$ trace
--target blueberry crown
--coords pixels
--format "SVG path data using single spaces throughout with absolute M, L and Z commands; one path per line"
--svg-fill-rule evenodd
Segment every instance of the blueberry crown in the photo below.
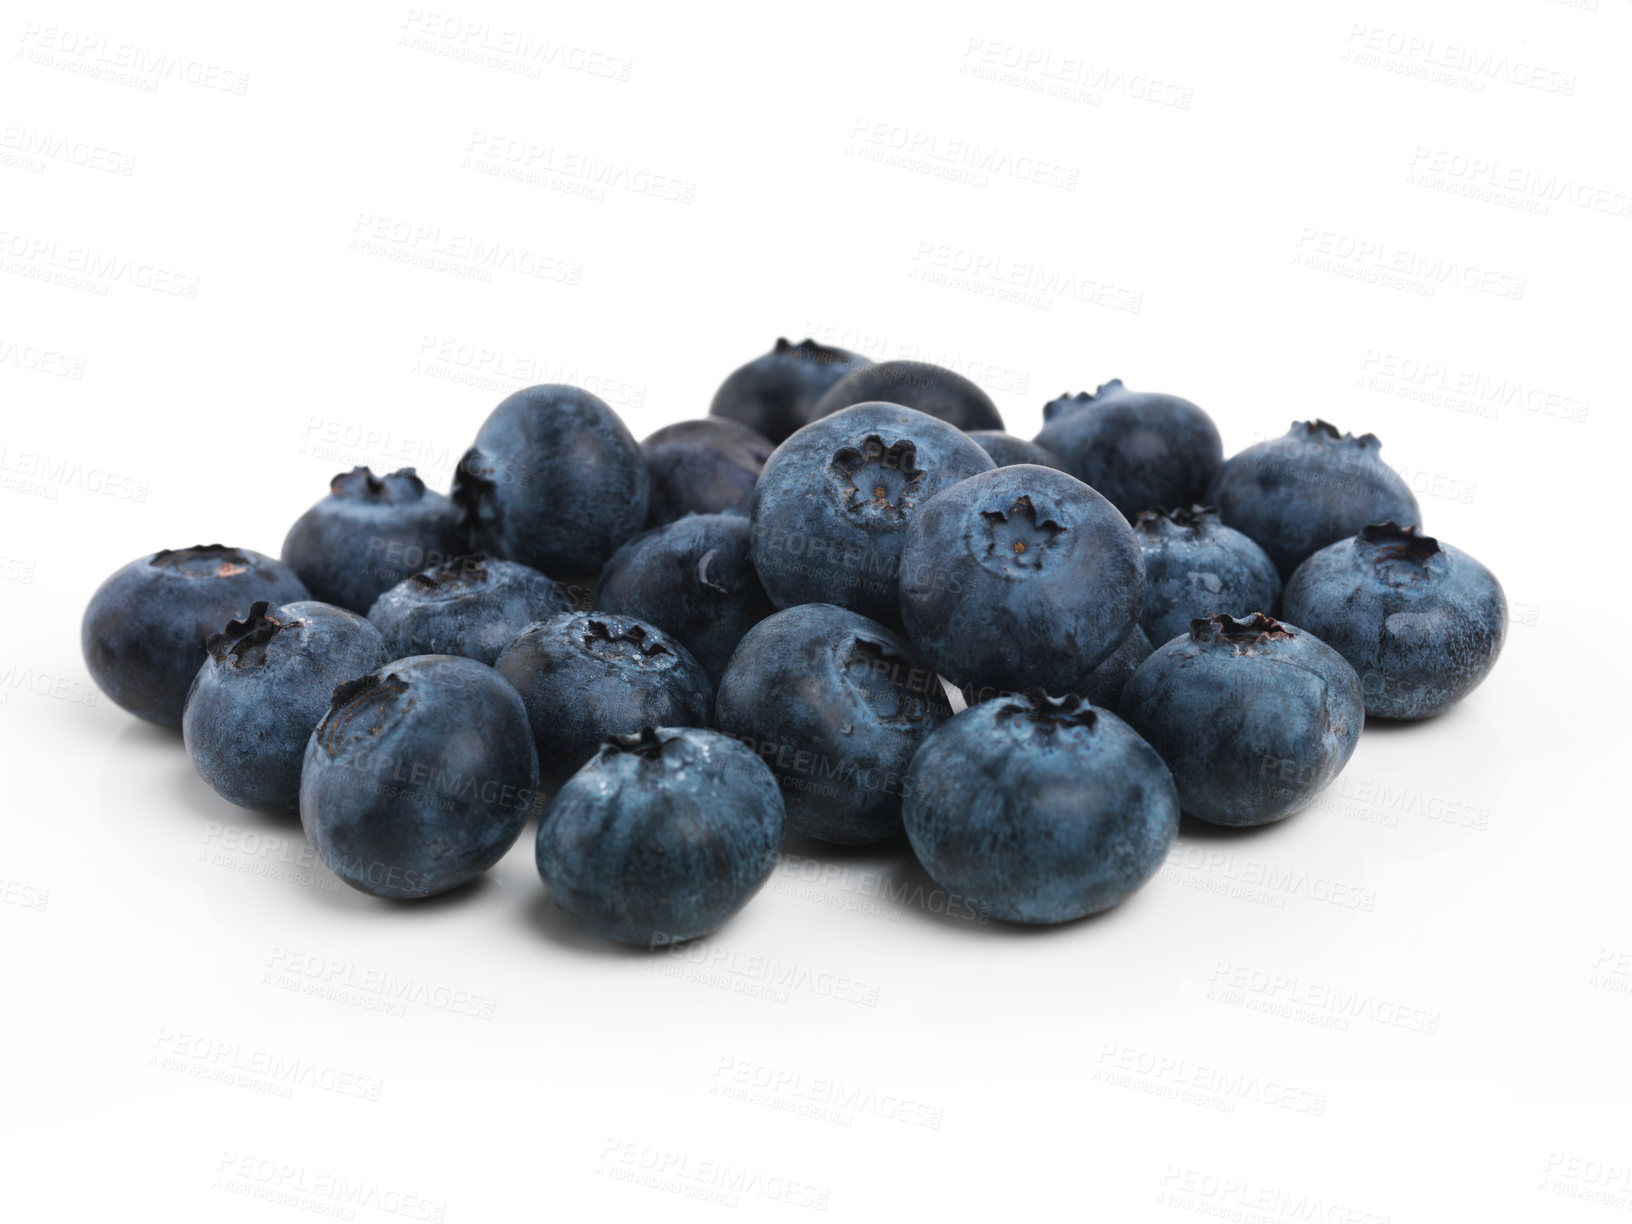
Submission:
M 1023 722 L 1041 731 L 1052 732 L 1063 728 L 1076 727 L 1091 730 L 1097 725 L 1098 713 L 1089 702 L 1074 692 L 1057 698 L 1051 697 L 1042 689 L 1033 687 L 1009 698 L 997 712 L 997 718 L 1001 721 Z
M 1373 434 L 1367 433 L 1357 437 L 1351 433 L 1340 432 L 1336 426 L 1321 419 L 1310 421 L 1294 421 L 1288 435 L 1326 445 L 1335 443 L 1350 445 L 1362 450 L 1380 450 L 1380 440 Z
M 382 677 L 375 672 L 337 685 L 333 691 L 330 707 L 314 731 L 317 744 L 332 757 L 340 750 L 342 738 L 352 722 L 367 716 L 371 709 L 379 706 L 381 717 L 368 731 L 375 735 L 384 728 L 384 712 L 411 688 L 408 681 L 393 673 Z
M 1140 511 L 1134 524 L 1137 530 L 1153 534 L 1160 531 L 1174 528 L 1197 532 L 1218 521 L 1219 513 L 1217 507 L 1195 504 L 1189 507 L 1159 508 Z
M 836 451 L 830 465 L 832 472 L 841 485 L 847 485 L 848 505 L 900 510 L 900 505 L 919 490 L 925 474 L 917 465 L 916 444 L 908 438 L 888 444 L 877 434 L 868 436 L 857 446 L 845 446 Z
M 1045 422 L 1105 398 L 1109 398 L 1122 393 L 1126 389 L 1121 379 L 1113 379 L 1101 385 L 1093 392 L 1065 393 L 1045 405 L 1043 410 Z
M 415 593 L 428 597 L 453 593 L 459 590 L 483 585 L 488 581 L 489 573 L 486 565 L 491 559 L 486 553 L 479 552 L 449 559 L 443 563 L 415 573 L 407 580 Z
M 665 738 L 653 726 L 644 726 L 637 733 L 612 735 L 603 740 L 602 752 L 607 755 L 632 755 L 648 760 L 660 760 L 667 745 L 680 737 L 672 734 Z
M 1193 640 L 1204 643 L 1218 643 L 1240 648 L 1276 641 L 1293 639 L 1295 635 L 1273 618 L 1261 612 L 1255 612 L 1244 618 L 1236 618 L 1223 613 L 1190 620 L 1190 634 Z
M 1357 534 L 1358 542 L 1377 548 L 1377 561 L 1408 560 L 1421 564 L 1441 551 L 1437 538 L 1419 534 L 1416 525 L 1402 527 L 1390 520 L 1383 523 L 1364 526 Z
M 419 500 L 424 494 L 427 488 L 412 467 L 404 468 L 384 476 L 377 476 L 367 466 L 359 466 L 346 473 L 337 474 L 331 481 L 330 492 L 333 497 L 391 504 Z
M 796 345 L 791 343 L 784 337 L 778 337 L 773 351 L 777 354 L 791 354 L 798 360 L 809 361 L 819 364 L 845 364 L 853 360 L 852 355 L 842 350 L 823 345 L 810 338 L 806 338 Z
M 583 647 L 602 658 L 631 658 L 643 666 L 657 664 L 667 665 L 676 659 L 674 653 L 658 635 L 639 622 L 597 617 L 585 617 L 580 635 Z
M 161 550 L 148 560 L 151 566 L 175 572 L 187 577 L 197 578 L 214 577 L 228 577 L 245 572 L 250 568 L 250 562 L 242 551 L 219 544 L 211 544 L 176 550 Z
M 915 723 L 932 712 L 942 716 L 950 713 L 950 707 L 935 673 L 924 665 L 881 642 L 858 636 L 852 639 L 839 657 L 844 674 L 873 708 L 882 722 Z
M 206 647 L 210 657 L 218 662 L 231 662 L 232 666 L 239 668 L 258 666 L 264 661 L 266 647 L 279 632 L 302 624 L 298 619 L 281 620 L 269 614 L 271 604 L 267 601 L 255 601 L 246 619 L 230 621 L 224 631 L 211 637 Z

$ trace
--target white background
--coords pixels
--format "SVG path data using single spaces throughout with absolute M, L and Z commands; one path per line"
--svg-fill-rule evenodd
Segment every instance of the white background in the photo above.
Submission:
M 1624 1033 L 1632 1015 L 1622 629 L 1629 241 L 1632 3 L 1141 5 L 719 6 L 94 5 L 6 4 L 0 94 L 0 510 L 0 729 L 11 783 L 0 841 L 4 1214 L 18 1220 L 89 1214 L 292 1220 L 291 1211 L 377 1219 L 920 1217 L 1317 1220 L 1615 1219 L 1632 1204 Z M 527 382 L 573 381 L 605 396 L 638 435 L 705 411 L 717 381 L 782 335 L 952 364 L 988 386 L 1017 434 L 1034 433 L 1044 400 L 1113 378 L 1190 397 L 1215 414 L 1230 452 L 1312 415 L 1379 437 L 1420 496 L 1427 530 L 1484 560 L 1506 584 L 1514 624 L 1494 678 L 1431 726 L 1367 731 L 1342 778 L 1314 809 L 1256 834 L 1186 829 L 1160 878 L 1106 917 L 1035 933 L 952 917 L 901 846 L 839 852 L 798 841 L 766 890 L 727 928 L 682 955 L 624 953 L 581 938 L 558 921 L 533 871 L 530 832 L 484 885 L 444 901 L 390 908 L 342 887 L 303 851 L 298 825 L 226 806 L 194 775 L 176 737 L 132 721 L 90 687 L 77 644 L 83 602 L 106 573 L 151 550 L 218 541 L 275 553 L 288 524 L 352 463 L 417 464 L 438 488 L 494 403 Z

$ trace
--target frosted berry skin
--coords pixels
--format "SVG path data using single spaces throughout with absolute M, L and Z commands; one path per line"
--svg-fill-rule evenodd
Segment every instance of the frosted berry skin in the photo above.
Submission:
M 703 728 L 646 728 L 631 736 L 612 736 L 558 792 L 540 823 L 536 845 L 536 865 L 555 905 L 596 934 L 614 942 L 651 947 L 695 939 L 718 928 L 759 891 L 773 868 L 783 835 L 783 801 L 774 776 L 752 751 L 728 736 Z
M 526 714 L 518 694 L 494 670 L 471 659 L 432 655 L 395 660 L 336 689 L 331 704 L 309 739 L 299 791 L 303 831 L 326 865 L 350 886 L 375 896 L 409 901 L 441 893 L 471 881 L 498 861 L 519 836 L 536 796 L 537 766 Z
M 1274 615 L 1283 589 L 1279 573 L 1267 554 L 1251 538 L 1223 524 L 1215 508 L 1196 505 L 1186 509 L 1141 511 L 1134 525 L 1145 564 L 1146 584 L 1141 623 L 1151 641 L 1159 645 L 1188 632 L 1190 620 L 1220 612 L 1239 616 L 1255 610 Z
M 780 337 L 771 351 L 734 371 L 715 392 L 709 416 L 737 421 L 777 444 L 814 418 L 812 409 L 824 393 L 847 375 L 869 364 L 868 359 L 842 349 L 821 345 L 808 338 L 795 345 Z
M 501 654 L 494 666 L 520 693 L 533 733 L 538 756 L 541 789 L 551 794 L 593 756 L 606 736 L 637 733 L 644 726 L 708 726 L 714 693 L 707 672 L 675 638 L 646 621 L 620 614 L 593 612 L 561 614 L 528 627 Z
M 1127 683 L 1119 703 L 1120 716 L 1160 754 L 1173 774 L 1183 810 L 1202 821 L 1225 826 L 1256 826 L 1282 820 L 1308 804 L 1337 776 L 1352 754 L 1366 716 L 1357 675 L 1340 654 L 1305 630 L 1258 613 L 1240 619 L 1221 614 L 1193 620 L 1189 633 L 1160 646 Z
M 1507 629 L 1507 606 L 1502 586 L 1486 567 L 1463 552 L 1391 522 L 1364 527 L 1355 537 L 1326 547 L 1304 561 L 1290 579 L 1283 602 L 1286 615 L 1307 627 L 1345 658 L 1359 674 L 1367 715 L 1386 719 L 1419 720 L 1439 714 L 1462 699 L 1485 679 L 1500 653 Z
M 804 427 L 777 448 L 766 465 L 751 503 L 750 555 L 768 596 L 780 608 L 815 602 L 836 603 L 891 626 L 899 625 L 898 566 L 907 526 L 927 501 L 959 481 L 994 467 L 989 455 L 957 428 L 920 412 L 889 403 L 856 404 Z
M 1218 508 L 1223 522 L 1255 540 L 1271 558 L 1284 580 L 1307 557 L 1327 545 L 1355 534 L 1363 526 L 1390 520 L 1409 525 L 1420 524 L 1419 505 L 1404 479 L 1381 461 L 1379 440 L 1371 434 L 1354 437 L 1323 421 L 1295 422 L 1286 435 L 1254 444 L 1228 460 L 1219 471 L 1206 501 Z
M 750 630 L 734 653 L 721 680 L 716 705 L 717 728 L 743 741 L 766 761 L 781 782 L 789 826 L 819 840 L 843 844 L 875 843 L 900 835 L 903 780 L 913 755 L 925 737 L 952 713 L 937 676 L 899 635 L 853 612 L 829 604 L 804 604 L 775 614 Z
M 775 611 L 748 557 L 749 520 L 735 515 L 693 515 L 637 537 L 620 548 L 601 572 L 594 598 L 595 609 L 637 617 L 673 635 L 691 653 L 717 683 L 738 643 L 748 630 Z
M 929 663 L 950 678 L 1018 690 L 1036 686 L 1058 693 L 1108 657 L 1137 626 L 1145 584 L 1140 550 L 1128 522 L 1103 496 L 1067 473 L 1034 465 L 1019 465 L 976 474 L 926 503 L 908 528 L 900 559 L 901 614 L 908 636 Z
M 282 556 L 306 584 L 313 598 L 365 615 L 379 595 L 424 567 L 437 564 L 463 551 L 458 509 L 444 496 L 427 488 L 411 467 L 380 477 L 364 466 L 334 477 L 328 494 L 293 523 L 282 545 Z
M 1114 712 L 1126 683 L 1153 651 L 1149 639 L 1136 625 L 1119 646 L 1085 676 L 1071 684 L 1061 686 L 1060 691 L 1077 693 L 1094 705 Z M 996 699 L 1016 697 L 1014 692 L 997 686 L 966 683 L 957 686 L 967 707 Z
M 1065 470 L 1062 461 L 1051 452 L 1033 442 L 1015 436 L 1000 430 L 974 430 L 968 432 L 971 439 L 981 446 L 999 467 L 1027 464 L 1051 467 Z
M 1188 505 L 1201 500 L 1223 461 L 1221 438 L 1210 416 L 1198 406 L 1178 396 L 1128 390 L 1120 380 L 1111 380 L 1093 392 L 1060 397 L 1044 406 L 1045 424 L 1034 442 L 1058 456 L 1064 469 L 1100 492 L 1131 522 L 1142 509 Z
M 197 772 L 221 797 L 240 807 L 297 813 L 302 766 L 311 731 L 327 711 L 336 686 L 381 667 L 392 656 L 376 627 L 357 614 L 319 601 L 297 601 L 275 607 L 263 601 L 253 604 L 244 620 L 233 620 L 208 643 L 208 654 L 190 689 L 182 724 L 184 744 Z
M 518 391 L 501 402 L 482 425 L 472 449 L 464 455 L 454 479 L 453 499 L 461 509 L 470 550 L 516 561 L 562 580 L 595 573 L 616 548 L 646 523 L 650 481 L 639 445 L 612 409 L 595 395 L 570 385 L 545 384 Z
M 110 700 L 142 720 L 180 729 L 188 692 L 207 655 L 208 642 L 230 621 L 246 614 L 257 600 L 276 605 L 310 598 L 310 592 L 288 565 L 257 552 L 214 544 L 158 552 L 131 562 L 108 577 L 90 598 L 81 626 L 81 649 L 92 680 Z
M 680 422 L 658 430 L 640 443 L 651 484 L 646 525 L 653 528 L 680 519 L 689 514 L 746 513 L 761 470 L 775 447 L 771 441 L 748 427 L 728 418 L 715 417 Z
M 466 657 L 491 665 L 507 645 L 530 624 L 569 610 L 567 599 L 547 576 L 518 563 L 498 560 L 473 553 L 416 573 L 381 595 L 369 611 L 368 619 L 380 630 L 393 658 L 421 654 L 445 654 Z
M 811 419 L 818 419 L 859 403 L 884 402 L 901 405 L 924 413 L 966 431 L 1001 431 L 1005 428 L 1000 413 L 988 395 L 974 382 L 951 370 L 926 362 L 895 360 L 871 364 L 855 372 L 828 390 L 814 407 Z
M 914 757 L 908 776 L 904 821 L 913 850 L 930 876 L 947 891 L 965 897 L 973 908 L 1014 924 L 1065 923 L 1110 908 L 1140 888 L 1161 866 L 1179 826 L 1179 802 L 1174 782 L 1160 756 L 1117 716 L 1073 695 L 1053 699 L 1035 691 L 971 708 L 933 732 Z

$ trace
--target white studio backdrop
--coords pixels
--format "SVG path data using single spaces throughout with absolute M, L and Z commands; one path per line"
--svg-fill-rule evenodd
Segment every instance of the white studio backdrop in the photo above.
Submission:
M 357 1219 L 964 1217 L 1270 1221 L 1613 1220 L 1632 1206 L 1624 1037 L 1632 1006 L 1621 596 L 1632 180 L 1631 3 L 1339 4 L 673 6 L 80 4 L 6 3 L 0 25 L 0 512 L 0 716 L 11 784 L 0 840 L 4 1213 L 8 1218 Z M 1032 435 L 1045 400 L 1109 380 L 1188 396 L 1216 416 L 1229 453 L 1313 416 L 1377 436 L 1418 495 L 1428 531 L 1485 561 L 1505 583 L 1513 619 L 1504 658 L 1480 692 L 1431 725 L 1367 731 L 1343 776 L 1310 811 L 1254 834 L 1185 828 L 1159 878 L 1107 916 L 1044 932 L 975 923 L 917 873 L 904 846 L 838 851 L 794 838 L 766 890 L 715 937 L 667 954 L 609 950 L 563 924 L 534 874 L 530 830 L 485 884 L 442 902 L 388 908 L 342 886 L 305 851 L 298 825 L 226 806 L 193 773 L 177 738 L 129 719 L 90 685 L 77 642 L 83 604 L 104 575 L 141 553 L 216 541 L 270 551 L 338 469 L 416 465 L 437 489 L 498 399 L 527 383 L 570 381 L 605 397 L 637 435 L 705 412 L 717 381 L 782 335 L 955 366 L 989 389 L 1017 434 Z

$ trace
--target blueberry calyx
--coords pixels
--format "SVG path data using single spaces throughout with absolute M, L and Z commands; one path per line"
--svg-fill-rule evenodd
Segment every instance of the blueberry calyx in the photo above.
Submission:
M 150 559 L 149 565 L 171 571 L 188 578 L 227 577 L 248 571 L 250 563 L 240 550 L 216 543 L 177 550 L 161 550 Z
M 944 716 L 949 709 L 934 673 L 882 643 L 858 636 L 853 638 L 840 659 L 844 675 L 864 696 L 883 723 L 917 723 L 935 710 Z
M 332 694 L 330 707 L 318 724 L 314 733 L 318 743 L 332 757 L 337 756 L 341 746 L 339 741 L 352 722 L 368 713 L 371 707 L 381 707 L 381 719 L 367 731 L 369 735 L 378 735 L 384 728 L 383 715 L 410 686 L 407 680 L 394 673 L 382 677 L 375 672 L 337 685 Z
M 679 737 L 671 735 L 667 739 L 660 736 L 657 729 L 651 726 L 644 726 L 637 733 L 611 735 L 603 743 L 603 751 L 609 755 L 626 754 L 652 761 L 661 760 L 665 747 Z
M 416 594 L 428 597 L 450 596 L 484 585 L 488 579 L 486 564 L 491 558 L 483 551 L 472 554 L 451 558 L 434 567 L 414 573 L 408 580 Z
M 1293 422 L 1289 433 L 1293 436 L 1300 436 L 1306 439 L 1326 444 L 1335 443 L 1352 445 L 1360 450 L 1380 449 L 1380 442 L 1375 434 L 1367 433 L 1357 437 L 1351 433 L 1340 432 L 1335 425 L 1318 418 L 1312 421 Z
M 1441 550 L 1436 538 L 1418 534 L 1416 525 L 1401 527 L 1391 519 L 1383 523 L 1364 526 L 1357 534 L 1357 539 L 1363 544 L 1377 547 L 1375 560 L 1379 563 L 1396 560 L 1409 561 L 1424 564 Z
M 300 620 L 281 621 L 268 615 L 271 604 L 267 601 L 255 601 L 246 619 L 230 621 L 224 631 L 210 637 L 206 647 L 210 657 L 218 662 L 231 661 L 231 665 L 240 669 L 259 666 L 264 663 L 266 647 L 280 631 L 300 625 Z
M 330 492 L 334 497 L 392 504 L 420 500 L 427 488 L 412 467 L 403 468 L 384 476 L 376 476 L 368 466 L 357 466 L 348 473 L 337 474 L 331 481 Z
M 670 666 L 676 661 L 673 652 L 660 640 L 652 635 L 640 624 L 631 624 L 626 627 L 618 627 L 608 620 L 592 617 L 585 622 L 581 638 L 582 645 L 591 653 L 603 658 L 631 659 L 641 666 Z
M 797 354 L 799 359 L 813 361 L 819 364 L 845 364 L 854 360 L 853 355 L 832 347 L 823 345 L 809 337 L 794 345 L 784 337 L 778 337 L 773 350 L 779 354 L 791 351 Z
M 1138 530 L 1150 534 L 1169 528 L 1197 531 L 1218 520 L 1219 510 L 1211 505 L 1194 504 L 1189 507 L 1161 508 L 1143 510 L 1139 512 L 1134 525 Z
M 987 541 L 986 559 L 1003 563 L 1004 568 L 1037 569 L 1041 566 L 1044 552 L 1067 528 L 1045 514 L 1040 514 L 1029 495 L 1021 495 L 1005 510 L 980 511 L 980 516 L 986 525 Z
M 844 491 L 847 505 L 855 509 L 868 507 L 901 516 L 905 507 L 912 505 L 925 474 L 916 464 L 917 445 L 909 439 L 901 439 L 888 445 L 876 434 L 867 437 L 860 446 L 844 446 L 834 454 L 829 468 Z
M 1191 640 L 1202 643 L 1217 643 L 1231 646 L 1239 653 L 1248 653 L 1250 647 L 1273 641 L 1290 640 L 1295 636 L 1278 621 L 1262 612 L 1255 612 L 1243 618 L 1237 618 L 1223 613 L 1192 619 L 1190 623 Z
M 1026 724 L 1043 733 L 1053 733 L 1064 728 L 1080 728 L 1091 731 L 1097 726 L 1098 714 L 1089 702 L 1073 692 L 1058 698 L 1051 697 L 1040 687 L 1032 687 L 1011 698 L 998 713 L 999 719 L 1011 719 L 1016 726 Z

